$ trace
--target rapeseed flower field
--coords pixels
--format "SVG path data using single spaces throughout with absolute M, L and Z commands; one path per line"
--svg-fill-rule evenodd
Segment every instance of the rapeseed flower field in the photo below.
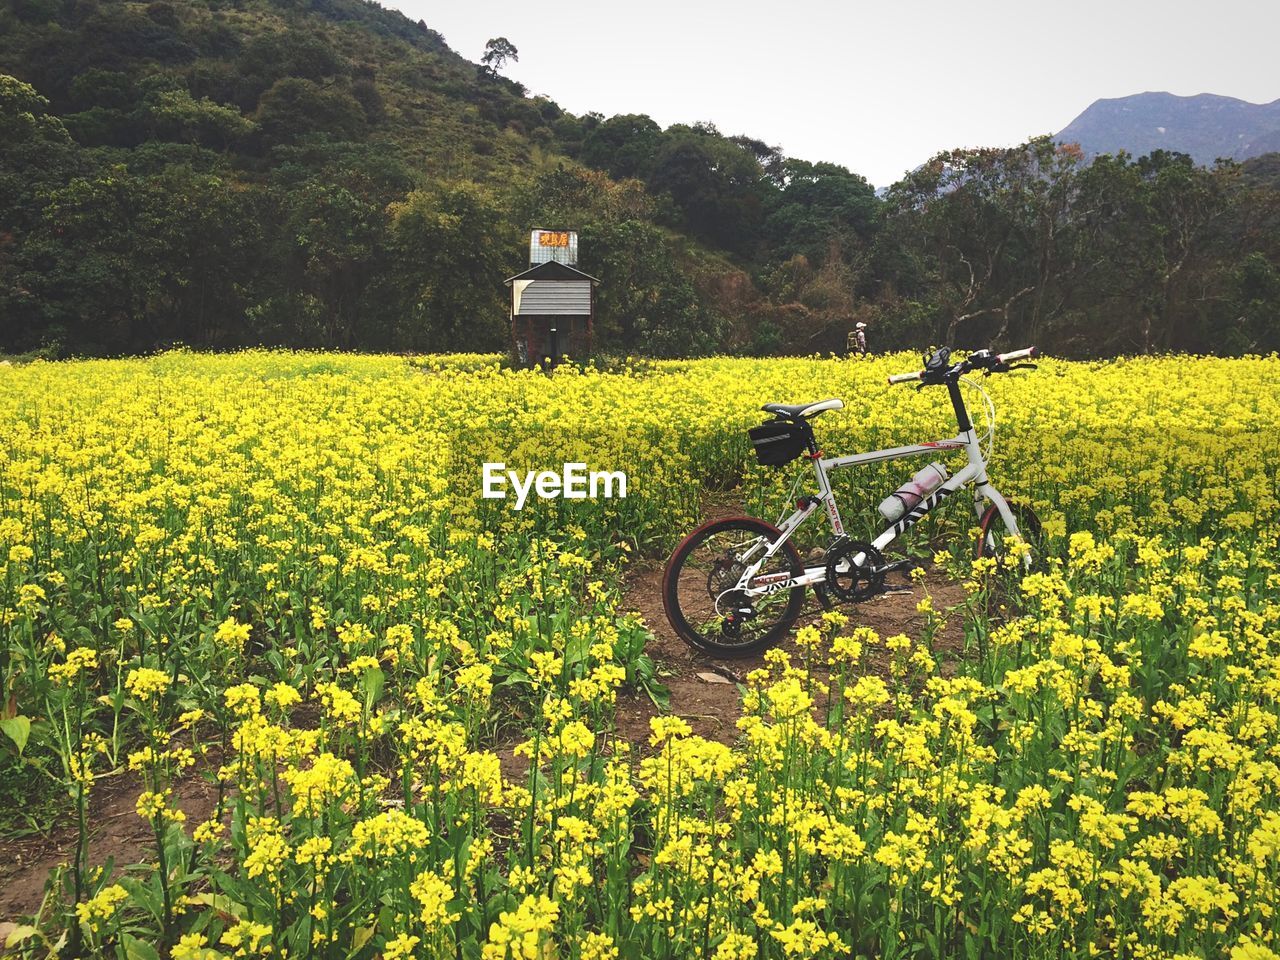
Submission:
M 964 508 L 930 520 L 915 543 L 964 584 L 969 601 L 951 612 L 923 605 L 919 635 L 882 636 L 858 623 L 857 607 L 808 618 L 790 655 L 775 649 L 748 678 L 736 745 L 702 740 L 677 716 L 656 717 L 646 742 L 627 742 L 614 724 L 618 692 L 656 686 L 644 625 L 621 601 L 621 570 L 635 556 L 662 556 L 697 519 L 708 490 L 775 520 L 797 474 L 752 465 L 745 433 L 763 402 L 843 397 L 847 408 L 815 423 L 828 453 L 952 436 L 945 395 L 883 385 L 915 358 L 642 362 L 612 371 L 511 372 L 483 355 L 420 359 L 260 352 L 211 357 L 178 352 L 145 359 L 31 365 L 0 370 L 0 716 L 9 772 L 58 786 L 76 841 L 44 908 L 8 934 L 14 955 L 149 958 L 518 958 L 1121 957 L 1263 959 L 1280 957 L 1280 498 L 1280 359 L 1150 358 L 1081 365 L 1047 361 L 1033 374 L 989 381 L 999 418 L 992 477 L 1041 513 L 1050 545 L 1045 562 L 1026 575 L 968 557 Z M 482 462 L 526 471 L 576 461 L 629 475 L 625 500 L 482 500 Z M 92 862 L 86 841 L 106 782 L 129 782 L 151 849 L 141 864 Z M 870 467 L 840 481 L 852 533 L 902 477 L 902 464 Z M 965 656 L 944 666 L 932 642 L 942 617 L 964 623 Z M 212 813 L 188 817 L 179 786 L 196 775 L 216 785 Z

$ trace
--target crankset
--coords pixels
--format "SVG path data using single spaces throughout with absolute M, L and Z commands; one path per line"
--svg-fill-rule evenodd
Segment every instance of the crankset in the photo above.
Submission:
M 842 538 L 834 543 L 826 552 L 826 589 L 840 601 L 854 603 L 865 601 L 883 591 L 886 564 L 880 551 L 869 543 Z

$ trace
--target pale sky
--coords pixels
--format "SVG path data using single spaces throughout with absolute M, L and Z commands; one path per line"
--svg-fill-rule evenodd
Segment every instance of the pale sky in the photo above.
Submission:
M 663 126 L 709 120 L 727 135 L 743 133 L 782 147 L 789 156 L 840 163 L 884 187 L 943 148 L 1010 145 L 1063 128 L 1095 99 L 1162 89 L 1182 96 L 1210 92 L 1262 103 L 1280 98 L 1276 45 L 1280 32 L 1280 4 L 1273 0 L 1163 0 L 1084 0 L 1052 5 L 1026 0 L 882 2 L 705 2 L 672 0 L 516 3 L 485 0 L 382 0 L 439 31 L 454 50 L 477 62 L 488 39 L 504 35 L 519 49 L 519 60 L 503 72 L 574 113 L 646 113 Z

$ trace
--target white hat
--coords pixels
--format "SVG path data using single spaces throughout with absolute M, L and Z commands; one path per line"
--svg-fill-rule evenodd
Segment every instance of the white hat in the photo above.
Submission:
M 859 322 L 857 323 L 856 324 L 856 328 L 861 329 L 866 327 L 866 324 L 863 322 Z

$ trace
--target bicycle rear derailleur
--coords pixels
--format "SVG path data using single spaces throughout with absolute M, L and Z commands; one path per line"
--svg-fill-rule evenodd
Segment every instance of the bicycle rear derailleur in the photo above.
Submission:
M 753 619 L 756 611 L 746 594 L 733 588 L 745 570 L 745 565 L 730 551 L 725 551 L 725 555 L 716 560 L 708 576 L 707 589 L 718 614 L 723 618 L 721 628 L 724 635 L 734 641 L 739 637 L 743 622 Z

